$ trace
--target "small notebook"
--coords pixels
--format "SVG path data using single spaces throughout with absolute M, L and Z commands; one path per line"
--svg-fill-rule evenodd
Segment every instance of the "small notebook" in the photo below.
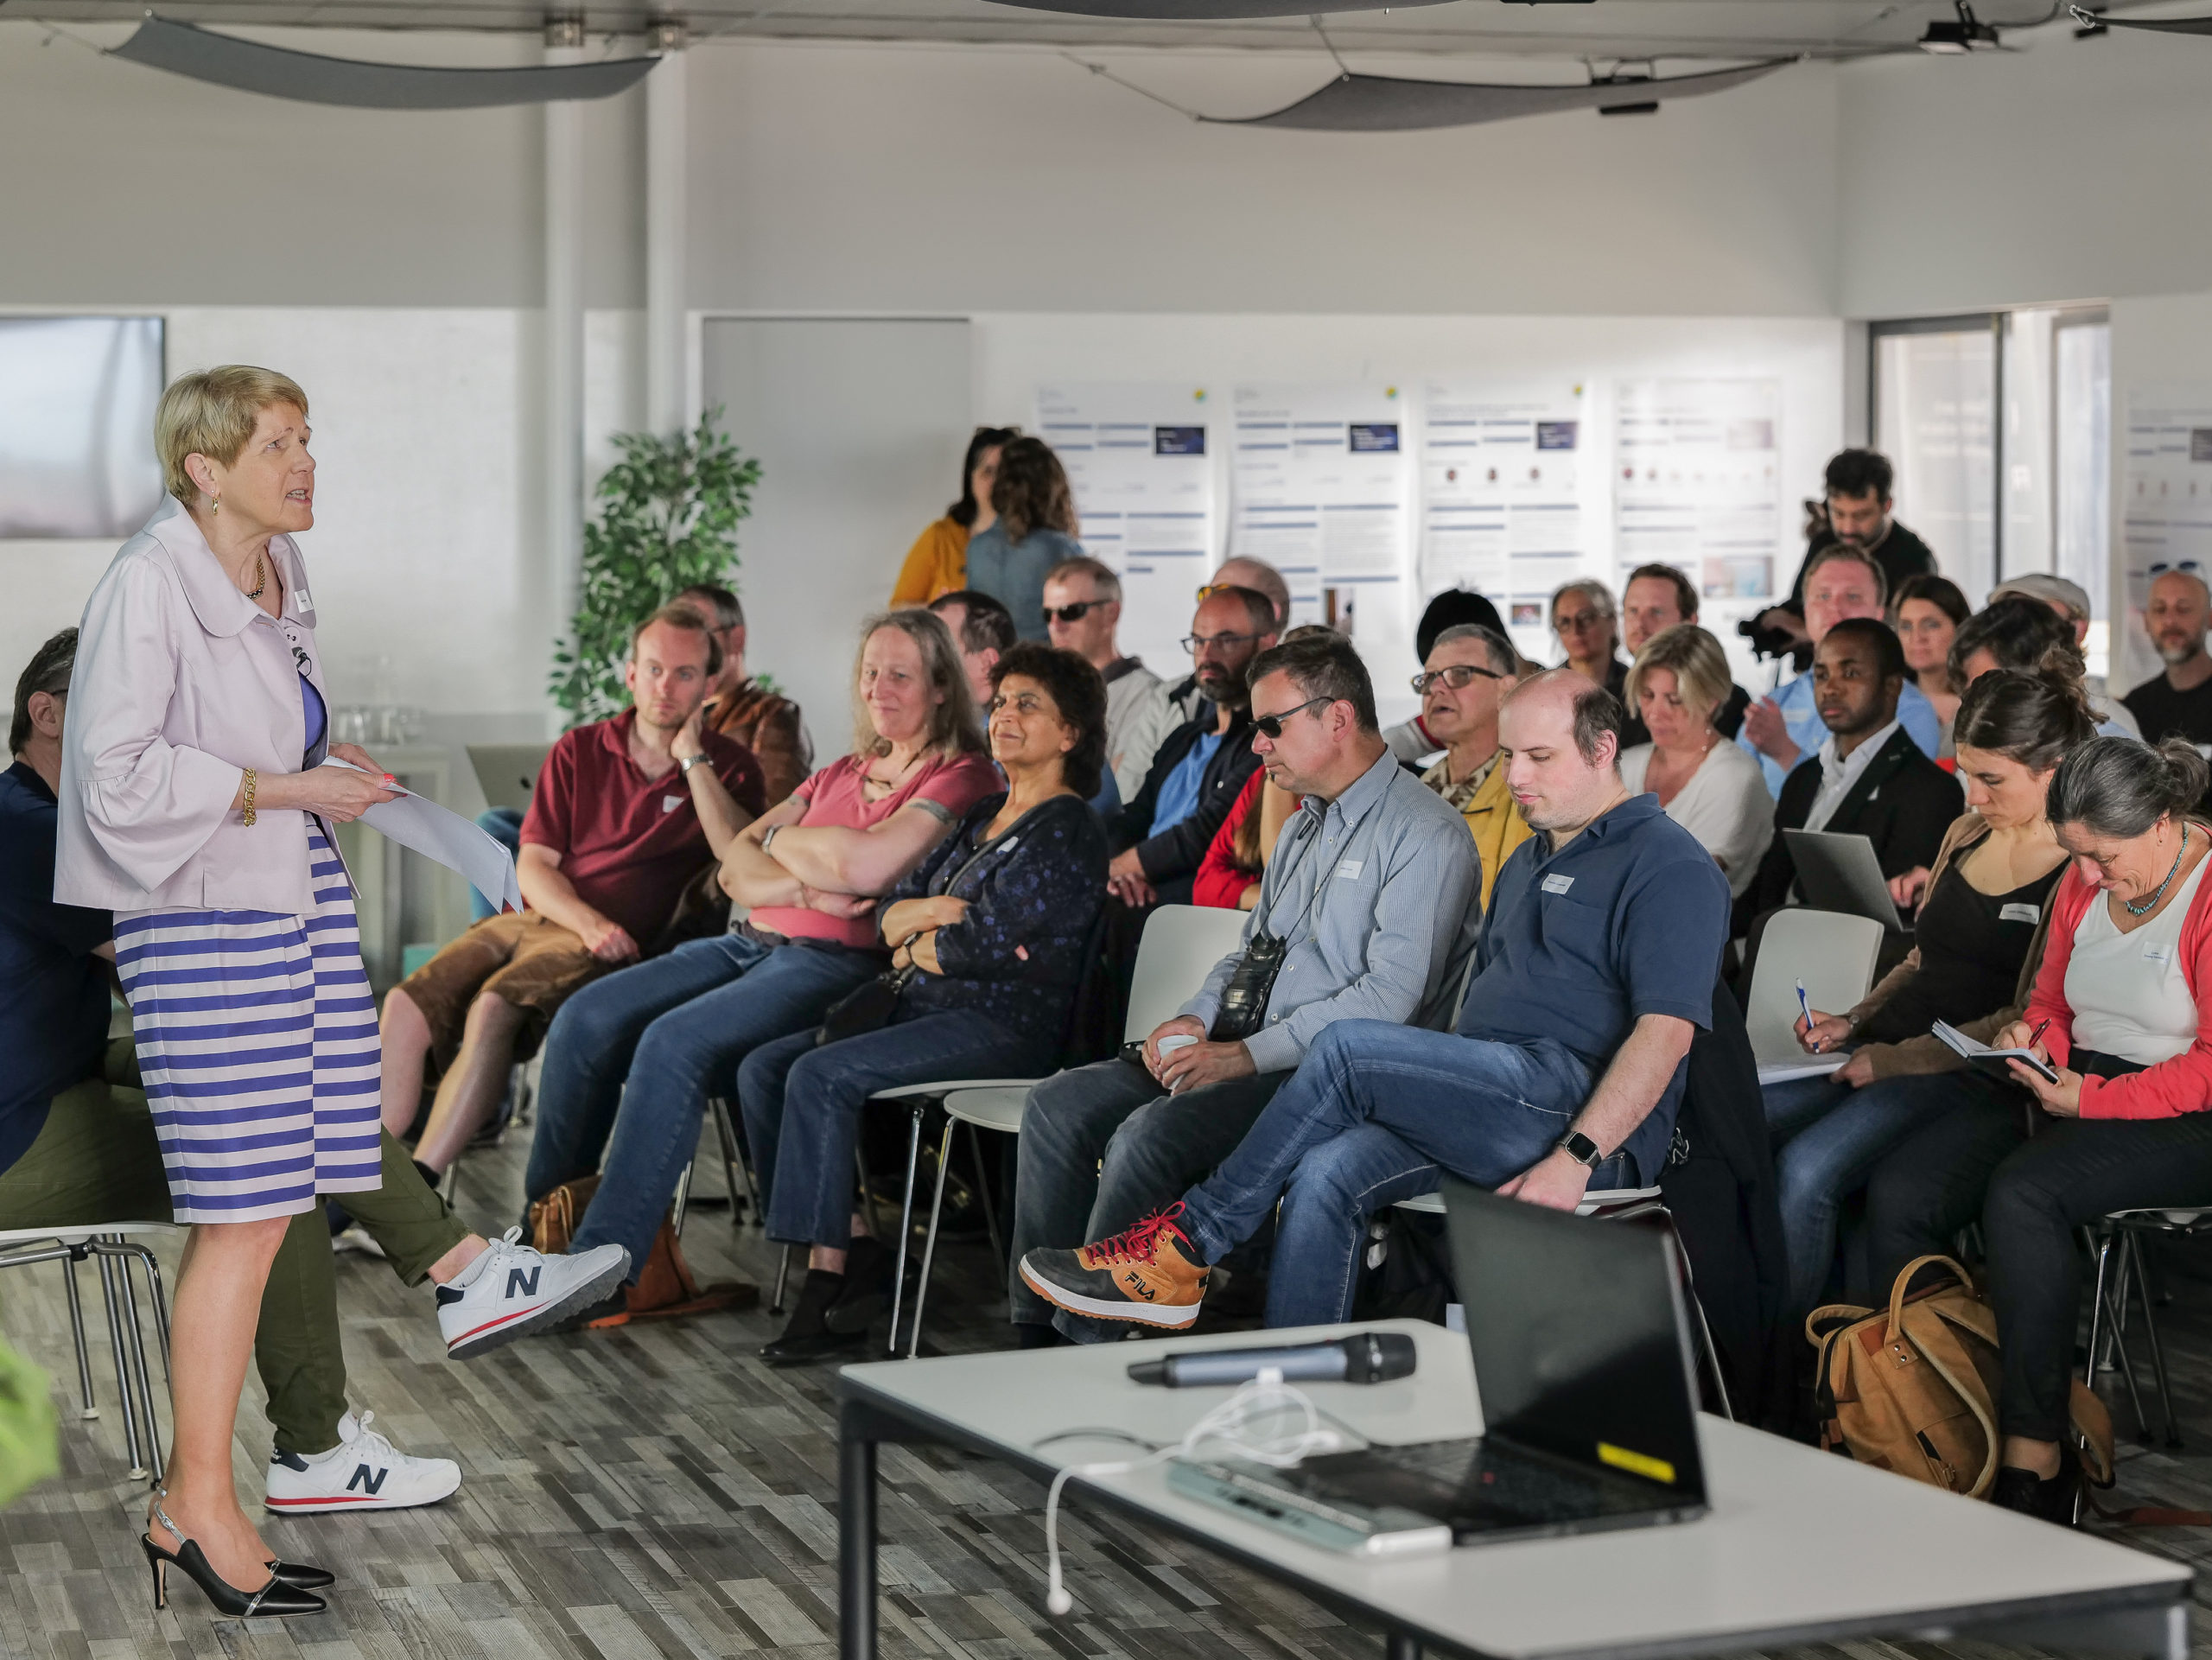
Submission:
M 1758 1070 L 1758 1080 L 1762 1085 L 1782 1083 L 1808 1078 L 1825 1077 L 1840 1069 L 1851 1058 L 1846 1052 L 1821 1055 L 1807 1054 L 1796 1059 L 1760 1064 Z
M 1997 1049 L 1987 1046 L 1940 1020 L 1932 1025 L 1930 1033 L 1979 1071 L 2010 1082 L 2018 1081 L 2005 1063 L 2018 1059 L 2055 1084 L 2059 1081 L 2056 1071 L 2031 1050 L 2018 1047 Z

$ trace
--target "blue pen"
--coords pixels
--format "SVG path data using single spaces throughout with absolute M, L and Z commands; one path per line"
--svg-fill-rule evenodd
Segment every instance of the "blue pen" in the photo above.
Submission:
M 1808 1034 L 1815 1022 L 1805 987 L 1801 978 L 1796 982 L 1796 989 Z M 1822 1043 L 1815 1040 L 1809 1045 L 1812 1053 L 1820 1053 Z

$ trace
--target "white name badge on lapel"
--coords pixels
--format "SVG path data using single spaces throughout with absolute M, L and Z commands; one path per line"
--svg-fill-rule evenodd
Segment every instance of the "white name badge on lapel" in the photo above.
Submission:
M 1543 892 L 1556 894 L 1565 894 L 1570 890 L 1575 879 L 1572 876 L 1554 873 L 1542 878 L 1540 886 Z
M 2022 922 L 2037 925 L 2040 921 L 2040 907 L 2037 904 L 2016 902 L 2005 905 L 2000 911 L 2000 922 Z
M 1363 868 L 1363 861 L 1356 859 L 1346 859 L 1340 862 L 1336 872 L 1337 878 L 1343 880 L 1357 880 Z
M 2142 957 L 2145 962 L 2162 966 L 2170 962 L 2172 952 L 2171 943 L 2164 941 L 2154 941 L 2145 944 L 2142 951 Z

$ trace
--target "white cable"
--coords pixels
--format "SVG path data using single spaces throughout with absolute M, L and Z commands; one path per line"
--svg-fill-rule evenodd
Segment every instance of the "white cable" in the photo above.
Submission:
M 1154 1448 L 1138 1458 L 1065 1466 L 1055 1475 L 1048 1491 L 1046 1529 L 1048 1554 L 1047 1609 L 1060 1617 L 1071 1612 L 1074 1600 L 1064 1587 L 1057 1535 L 1057 1513 L 1063 1488 L 1071 1477 L 1096 1478 L 1129 1473 L 1177 1456 L 1197 1459 L 1205 1447 L 1215 1445 L 1242 1458 L 1280 1468 L 1294 1466 L 1314 1453 L 1343 1450 L 1347 1444 L 1340 1432 L 1323 1426 L 1319 1412 L 1306 1394 L 1284 1384 L 1281 1370 L 1270 1366 L 1196 1421 L 1179 1442 Z M 1267 1418 L 1294 1411 L 1300 1415 L 1300 1428 L 1287 1432 L 1266 1433 L 1260 1427 Z M 1038 1446 L 1071 1438 L 1122 1434 L 1117 1431 L 1077 1430 L 1044 1438 Z

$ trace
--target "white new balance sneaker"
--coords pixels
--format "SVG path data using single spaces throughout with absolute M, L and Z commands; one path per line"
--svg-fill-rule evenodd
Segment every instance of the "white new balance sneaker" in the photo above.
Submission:
M 557 1321 L 565 1315 L 599 1302 L 622 1282 L 629 1265 L 629 1252 L 620 1245 L 602 1246 L 580 1255 L 546 1255 L 519 1243 L 521 1230 L 516 1227 L 489 1246 L 463 1274 L 435 1292 L 439 1321 L 451 1358 L 472 1358 Z
M 452 1495 L 461 1483 L 459 1466 L 451 1460 L 416 1458 L 397 1452 L 384 1434 L 372 1430 L 373 1412 L 362 1414 L 358 1421 L 349 1410 L 339 1421 L 340 1445 L 312 1459 L 280 1452 L 274 1454 L 267 1470 L 264 1504 L 268 1510 L 284 1513 L 404 1509 L 435 1504 Z

